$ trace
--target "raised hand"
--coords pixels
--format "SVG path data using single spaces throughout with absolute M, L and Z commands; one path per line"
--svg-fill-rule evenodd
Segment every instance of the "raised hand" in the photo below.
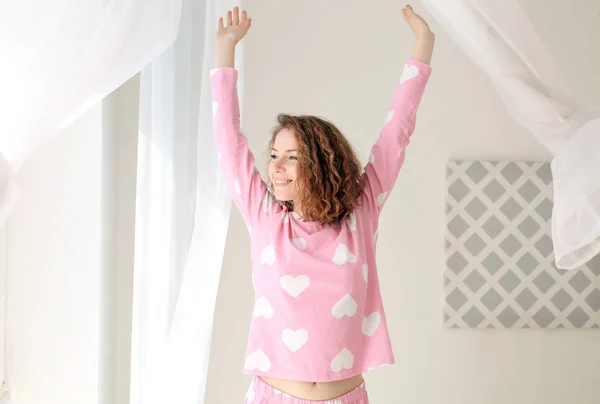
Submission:
M 411 57 L 414 59 L 419 60 L 430 65 L 432 57 L 435 40 L 435 36 L 426 21 L 422 17 L 415 13 L 411 6 L 409 5 L 402 9 L 402 13 L 405 20 L 415 36 L 415 43 Z
M 242 39 L 244 38 L 251 26 L 251 19 L 247 17 L 247 13 L 244 9 L 240 15 L 239 7 L 235 6 L 234 9 L 227 12 L 227 16 L 226 25 L 224 25 L 224 18 L 219 18 L 218 24 L 217 41 L 220 42 L 227 42 L 235 45 Z
M 409 4 L 406 7 L 402 9 L 402 13 L 405 20 L 414 34 L 416 39 L 421 40 L 433 35 L 428 24 L 421 16 L 414 12 L 413 8 Z

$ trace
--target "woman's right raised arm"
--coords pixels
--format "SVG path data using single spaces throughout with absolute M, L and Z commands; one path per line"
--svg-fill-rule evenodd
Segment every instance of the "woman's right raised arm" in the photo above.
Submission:
M 255 169 L 254 158 L 248 147 L 247 138 L 240 132 L 240 114 L 237 87 L 238 73 L 234 66 L 236 45 L 247 33 L 251 25 L 251 21 L 244 10 L 240 16 L 238 7 L 227 13 L 227 25 L 225 25 L 223 19 L 219 19 L 219 28 L 216 40 L 216 67 L 211 71 L 213 118 L 213 124 L 219 156 L 219 164 L 230 187 L 232 197 L 250 229 L 265 216 L 271 214 L 277 205 L 272 198 L 260 176 L 259 172 Z

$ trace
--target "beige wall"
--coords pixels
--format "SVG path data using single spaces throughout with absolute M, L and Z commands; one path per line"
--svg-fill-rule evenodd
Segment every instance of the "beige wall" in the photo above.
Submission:
M 133 269 L 137 132 L 137 103 L 139 80 L 136 76 L 40 148 L 18 172 L 16 179 L 21 195 L 20 200 L 2 231 L 7 233 L 6 244 L 0 252 L 1 263 L 7 266 L 9 370 L 13 402 L 20 404 L 129 404 L 129 387 Z
M 9 371 L 11 382 L 11 396 L 16 404 L 76 404 L 80 403 L 99 404 L 98 392 L 111 392 L 112 386 L 105 376 L 110 343 L 104 337 L 112 331 L 104 304 L 104 291 L 111 275 L 109 271 L 105 271 L 107 263 L 102 244 L 103 230 L 107 223 L 103 222 L 103 131 L 112 123 L 104 121 L 103 106 L 99 104 L 38 150 L 18 172 L 16 181 L 22 196 L 8 221 L 7 256 Z
M 538 330 L 452 331 L 442 328 L 442 274 L 444 266 L 444 184 L 445 162 L 449 158 L 549 160 L 549 153 L 513 122 L 483 74 L 432 21 L 438 39 L 433 64 L 434 72 L 420 110 L 417 127 L 404 167 L 381 220 L 378 258 L 382 289 L 397 365 L 373 371 L 365 375 L 373 403 L 464 404 L 597 403 L 600 398 L 600 335 L 594 331 L 544 331 Z M 354 144 L 364 162 L 380 130 L 405 58 L 410 55 L 413 40 L 400 15 L 401 3 L 392 0 L 364 1 L 277 1 L 255 0 L 244 2 L 253 19 L 253 28 L 245 43 L 244 129 L 259 163 L 266 160 L 266 143 L 277 112 L 308 113 L 324 116 L 336 122 Z M 242 373 L 252 301 L 248 234 L 239 214 L 233 211 L 216 312 L 206 404 L 241 403 L 250 378 Z M 597 0 L 576 0 L 579 9 L 566 9 L 561 0 L 522 0 L 527 12 L 549 44 L 581 100 L 600 104 L 600 29 Z M 415 1 L 417 11 L 424 9 Z

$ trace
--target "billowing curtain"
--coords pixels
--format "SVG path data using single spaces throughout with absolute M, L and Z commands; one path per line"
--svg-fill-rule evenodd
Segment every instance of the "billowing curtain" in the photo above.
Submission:
M 204 399 L 214 312 L 230 212 L 228 189 L 218 167 L 216 146 L 212 129 L 212 98 L 210 82 L 210 70 L 214 61 L 214 47 L 217 19 L 233 6 L 232 0 L 210 0 L 204 1 L 184 0 L 180 33 L 174 45 L 141 73 L 136 219 L 131 372 L 131 404 L 202 404 Z M 241 60 L 242 45 L 238 45 L 237 66 Z M 242 91 L 242 79 L 238 88 Z
M 16 195 L 11 173 L 19 168 L 41 144 L 142 69 L 169 46 L 176 38 L 180 18 L 181 0 L 22 0 L 18 1 L 2 0 L 0 4 L 0 92 L 0 106 L 2 113 L 0 124 L 0 224 L 4 223 Z
M 470 0 L 421 0 L 442 27 L 477 65 L 487 74 L 498 93 L 517 123 L 530 130 L 540 143 L 547 147 L 554 155 L 551 167 L 554 181 L 554 205 L 552 223 L 552 231 L 556 264 L 559 268 L 572 269 L 584 264 L 600 252 L 600 159 L 600 106 L 583 106 L 570 93 L 568 84 L 563 80 L 555 62 L 517 0 L 488 1 Z
M 18 191 L 14 183 L 13 175 L 38 147 L 147 65 L 172 44 L 178 32 L 182 0 L 0 0 L 0 110 L 2 114 L 0 121 L 0 227 L 4 226 L 12 208 L 18 200 Z M 6 331 L 5 312 L 6 285 L 4 276 L 0 277 L 0 364 L 6 364 L 6 348 L 4 337 Z M 10 375 L 5 374 L 5 367 L 0 365 L 0 386 L 10 391 Z M 6 393 L 0 400 L 10 400 Z

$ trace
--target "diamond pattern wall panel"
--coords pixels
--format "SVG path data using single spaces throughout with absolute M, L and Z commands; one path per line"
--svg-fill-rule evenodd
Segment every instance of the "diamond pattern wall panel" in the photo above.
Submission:
M 447 170 L 447 216 L 444 324 L 449 328 L 600 328 L 600 257 L 596 257 L 587 265 L 571 271 L 561 270 L 555 267 L 551 234 L 551 218 L 553 202 L 551 169 L 548 163 L 483 161 L 450 161 Z

